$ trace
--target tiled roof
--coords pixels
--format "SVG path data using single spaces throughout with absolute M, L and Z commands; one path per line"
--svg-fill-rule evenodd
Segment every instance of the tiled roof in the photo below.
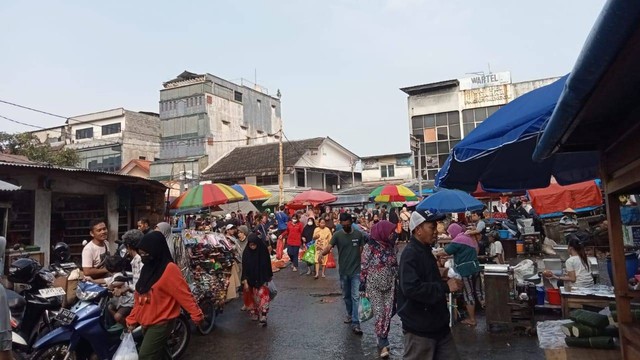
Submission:
M 237 178 L 249 176 L 261 176 L 278 174 L 279 168 L 279 144 L 276 142 L 272 143 L 250 146 L 237 147 L 228 154 L 203 171 L 202 176 L 203 180 L 212 180 L 232 178 Z M 321 137 L 303 140 L 289 141 L 283 142 L 283 159 L 285 172 L 290 172 L 308 149 L 318 149 L 326 138 Z

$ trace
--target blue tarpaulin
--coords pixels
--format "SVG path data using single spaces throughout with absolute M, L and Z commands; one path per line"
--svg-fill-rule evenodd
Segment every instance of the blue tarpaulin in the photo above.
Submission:
M 594 179 L 598 176 L 593 170 L 599 159 L 592 153 L 581 153 L 561 154 L 539 163 L 533 161 L 532 156 L 536 143 L 555 107 L 568 75 L 549 85 L 539 88 L 517 98 L 500 109 L 482 123 L 455 146 L 436 178 L 436 186 L 467 191 L 475 191 L 479 182 L 485 191 L 500 192 L 517 191 L 547 187 L 552 175 L 562 185 Z

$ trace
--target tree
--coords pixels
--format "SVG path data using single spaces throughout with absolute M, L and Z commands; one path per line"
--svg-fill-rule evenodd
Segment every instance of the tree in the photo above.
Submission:
M 0 132 L 0 152 L 5 153 L 25 156 L 31 161 L 60 166 L 77 166 L 80 162 L 80 157 L 76 150 L 64 147 L 60 149 L 53 149 L 49 143 L 40 141 L 34 134 L 28 133 L 21 133 L 11 134 L 4 132 Z

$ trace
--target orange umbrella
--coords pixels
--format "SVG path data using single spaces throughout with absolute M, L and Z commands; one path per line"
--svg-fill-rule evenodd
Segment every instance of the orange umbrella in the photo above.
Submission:
M 255 185 L 245 184 L 238 184 L 230 186 L 244 196 L 244 200 L 254 201 L 255 200 L 261 200 L 268 199 L 272 194 L 268 191 L 260 187 Z

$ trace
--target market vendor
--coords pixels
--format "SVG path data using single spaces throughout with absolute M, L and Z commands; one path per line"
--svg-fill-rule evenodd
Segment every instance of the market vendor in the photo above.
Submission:
M 568 208 L 563 211 L 563 215 L 559 222 L 560 225 L 563 232 L 564 238 L 577 232 L 579 228 L 578 223 L 577 213 L 572 208 Z
M 570 236 L 568 247 L 568 251 L 571 256 L 565 261 L 566 272 L 567 273 L 561 276 L 557 276 L 550 272 L 544 273 L 547 277 L 564 281 L 569 282 L 571 286 L 583 288 L 594 287 L 594 282 L 588 258 L 583 245 L 578 238 L 574 236 Z

